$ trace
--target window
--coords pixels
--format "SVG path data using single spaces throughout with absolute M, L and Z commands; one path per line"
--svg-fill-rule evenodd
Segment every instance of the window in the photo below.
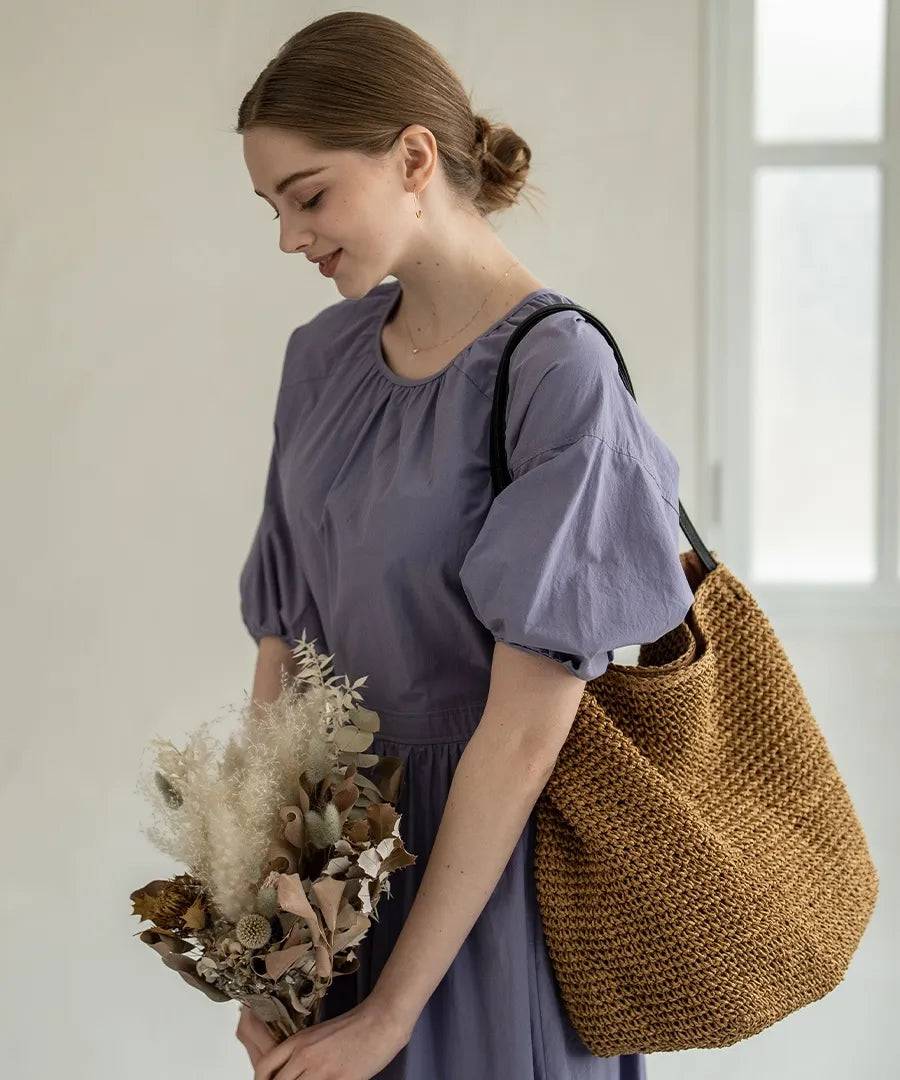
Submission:
M 712 469 L 709 545 L 752 590 L 768 613 L 813 618 L 817 624 L 900 627 L 900 119 L 900 0 L 709 0 L 707 7 L 708 113 L 707 263 L 708 445 Z

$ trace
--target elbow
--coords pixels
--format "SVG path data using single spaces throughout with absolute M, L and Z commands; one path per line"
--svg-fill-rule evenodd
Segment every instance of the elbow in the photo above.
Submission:
M 527 787 L 541 789 L 545 786 L 555 768 L 564 738 L 549 740 L 544 732 L 539 736 L 526 729 L 518 729 L 509 724 L 500 724 L 485 714 L 480 725 L 481 737 L 492 749 L 496 760 L 500 763 L 500 767 L 512 773 L 520 784 L 524 780 Z
M 520 750 L 520 760 L 522 768 L 528 775 L 545 784 L 555 768 L 562 745 L 555 740 L 551 744 L 544 740 L 524 740 Z

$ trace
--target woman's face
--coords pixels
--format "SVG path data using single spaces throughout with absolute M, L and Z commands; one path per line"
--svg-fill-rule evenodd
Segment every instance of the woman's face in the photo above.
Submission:
M 353 151 L 315 150 L 302 135 L 281 128 L 262 126 L 243 133 L 245 161 L 256 193 L 268 202 L 278 216 L 281 251 L 302 253 L 311 259 L 343 249 L 334 274 L 334 282 L 345 297 L 359 298 L 389 275 L 403 251 L 405 243 L 415 219 L 411 192 L 418 186 L 409 179 L 404 183 L 406 166 L 403 140 L 398 140 L 387 159 L 377 160 Z M 318 265 L 310 263 L 309 272 L 319 274 Z M 315 171 L 313 176 L 296 175 Z

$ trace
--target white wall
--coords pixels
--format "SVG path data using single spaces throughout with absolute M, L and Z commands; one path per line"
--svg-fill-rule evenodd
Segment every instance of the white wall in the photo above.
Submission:
M 237 585 L 261 501 L 282 350 L 291 329 L 340 296 L 304 259 L 285 259 L 275 225 L 249 185 L 238 136 L 230 132 L 241 96 L 279 45 L 302 24 L 341 5 L 157 0 L 155 4 L 10 0 L 0 8 L 0 371 L 2 371 L 3 756 L 0 759 L 5 928 L 2 980 L 2 1062 L 9 1075 L 91 1077 L 248 1076 L 249 1064 L 234 1035 L 236 1006 L 216 1006 L 187 988 L 135 936 L 128 892 L 178 869 L 139 836 L 146 806 L 133 790 L 142 749 L 156 733 L 175 740 L 249 689 L 255 652 L 240 620 Z M 473 88 L 475 105 L 516 126 L 533 147 L 534 178 L 547 192 L 540 218 L 526 204 L 496 219 L 507 245 L 542 279 L 589 306 L 617 335 L 635 384 L 639 403 L 682 462 L 682 500 L 701 530 L 702 106 L 701 0 L 512 0 L 451 6 L 403 2 L 357 5 L 396 17 L 433 42 Z M 876 941 L 888 952 L 885 907 L 840 990 L 776 1028 L 729 1051 L 653 1056 L 652 1078 L 889 1076 L 887 1001 L 898 980 L 874 959 Z M 788 642 L 884 863 L 893 853 L 888 764 L 897 759 L 889 702 L 896 700 L 897 676 L 885 640 Z M 857 746 L 894 738 L 879 777 Z M 851 692 L 833 664 L 844 656 L 860 663 Z M 883 866 L 896 898 L 895 864 Z

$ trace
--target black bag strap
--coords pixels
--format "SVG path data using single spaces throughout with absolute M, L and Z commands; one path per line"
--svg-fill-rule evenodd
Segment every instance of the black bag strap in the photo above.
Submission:
M 509 390 L 508 375 L 511 356 L 517 345 L 534 324 L 558 311 L 573 310 L 578 312 L 602 333 L 614 352 L 620 376 L 628 392 L 636 402 L 636 398 L 626 366 L 620 350 L 610 331 L 590 311 L 576 304 L 551 304 L 540 308 L 517 326 L 506 344 L 498 370 L 492 404 L 491 429 L 491 468 L 494 497 L 512 481 L 506 457 L 505 445 L 506 437 L 506 414 Z M 681 528 L 706 570 L 711 571 L 718 565 L 715 559 L 698 534 L 679 499 L 679 519 Z

